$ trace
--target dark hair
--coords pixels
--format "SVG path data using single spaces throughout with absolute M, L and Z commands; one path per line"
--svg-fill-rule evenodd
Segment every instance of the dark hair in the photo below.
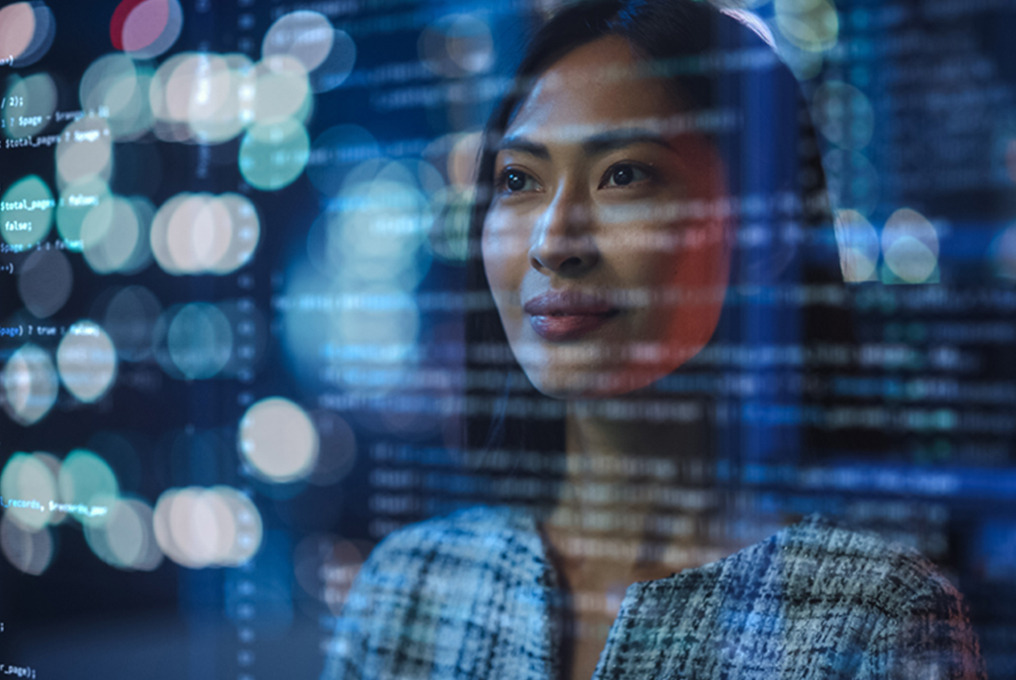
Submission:
M 803 227 L 831 224 L 818 152 L 804 100 L 794 77 L 756 30 L 705 3 L 692 0 L 591 0 L 570 5 L 555 15 L 535 34 L 518 68 L 512 86 L 494 110 L 486 128 L 479 157 L 477 193 L 469 228 L 470 256 L 467 271 L 467 289 L 484 302 L 471 310 L 466 319 L 467 370 L 471 375 L 502 376 L 471 392 L 472 413 L 467 417 L 465 442 L 471 447 L 503 447 L 515 450 L 563 451 L 563 404 L 543 396 L 527 382 L 511 352 L 491 297 L 480 250 L 481 232 L 492 197 L 496 146 L 539 77 L 558 60 L 576 48 L 608 36 L 622 36 L 646 65 L 647 73 L 672 82 L 676 112 L 695 114 L 726 164 L 729 196 L 756 196 L 765 206 L 756 223 L 772 232 L 780 198 L 785 197 L 787 216 Z M 781 281 L 805 281 L 828 276 L 806 271 L 796 255 L 799 238 L 790 236 L 764 247 L 743 248 L 734 243 L 731 271 L 732 282 L 765 284 Z M 715 337 L 743 338 L 748 328 L 726 304 Z M 753 214 L 744 201 L 734 201 L 733 213 Z

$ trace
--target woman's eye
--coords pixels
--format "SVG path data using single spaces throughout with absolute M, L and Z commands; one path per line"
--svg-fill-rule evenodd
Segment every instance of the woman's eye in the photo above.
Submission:
M 522 171 L 512 168 L 508 168 L 502 172 L 498 183 L 501 189 L 508 193 L 514 193 L 533 189 L 536 183 L 530 175 Z
M 613 166 L 609 169 L 601 182 L 601 188 L 606 187 L 623 187 L 649 179 L 651 175 L 647 169 L 631 163 L 622 163 Z

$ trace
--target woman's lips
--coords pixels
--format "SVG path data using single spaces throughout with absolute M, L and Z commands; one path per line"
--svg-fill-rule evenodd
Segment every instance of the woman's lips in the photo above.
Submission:
M 524 304 L 523 311 L 528 315 L 532 328 L 540 337 L 552 342 L 561 342 L 577 339 L 598 329 L 619 313 L 618 309 L 599 297 L 577 292 L 549 292 L 534 297 Z

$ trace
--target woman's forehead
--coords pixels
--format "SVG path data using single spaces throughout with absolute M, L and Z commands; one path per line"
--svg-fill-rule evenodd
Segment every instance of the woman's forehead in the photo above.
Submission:
M 663 78 L 646 76 L 645 63 L 634 54 L 627 41 L 617 36 L 608 36 L 576 48 L 551 65 L 535 82 L 533 89 L 523 102 L 508 128 L 507 134 L 536 138 L 545 143 L 562 142 L 618 127 L 650 128 L 665 125 L 668 118 L 680 112 Z

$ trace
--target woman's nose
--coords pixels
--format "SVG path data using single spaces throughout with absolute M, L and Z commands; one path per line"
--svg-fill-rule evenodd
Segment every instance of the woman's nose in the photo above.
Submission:
M 593 218 L 589 206 L 582 201 L 573 199 L 565 195 L 557 195 L 540 216 L 533 233 L 529 257 L 531 266 L 540 271 L 573 276 L 578 275 L 592 268 L 598 263 L 600 256 L 592 231 Z

